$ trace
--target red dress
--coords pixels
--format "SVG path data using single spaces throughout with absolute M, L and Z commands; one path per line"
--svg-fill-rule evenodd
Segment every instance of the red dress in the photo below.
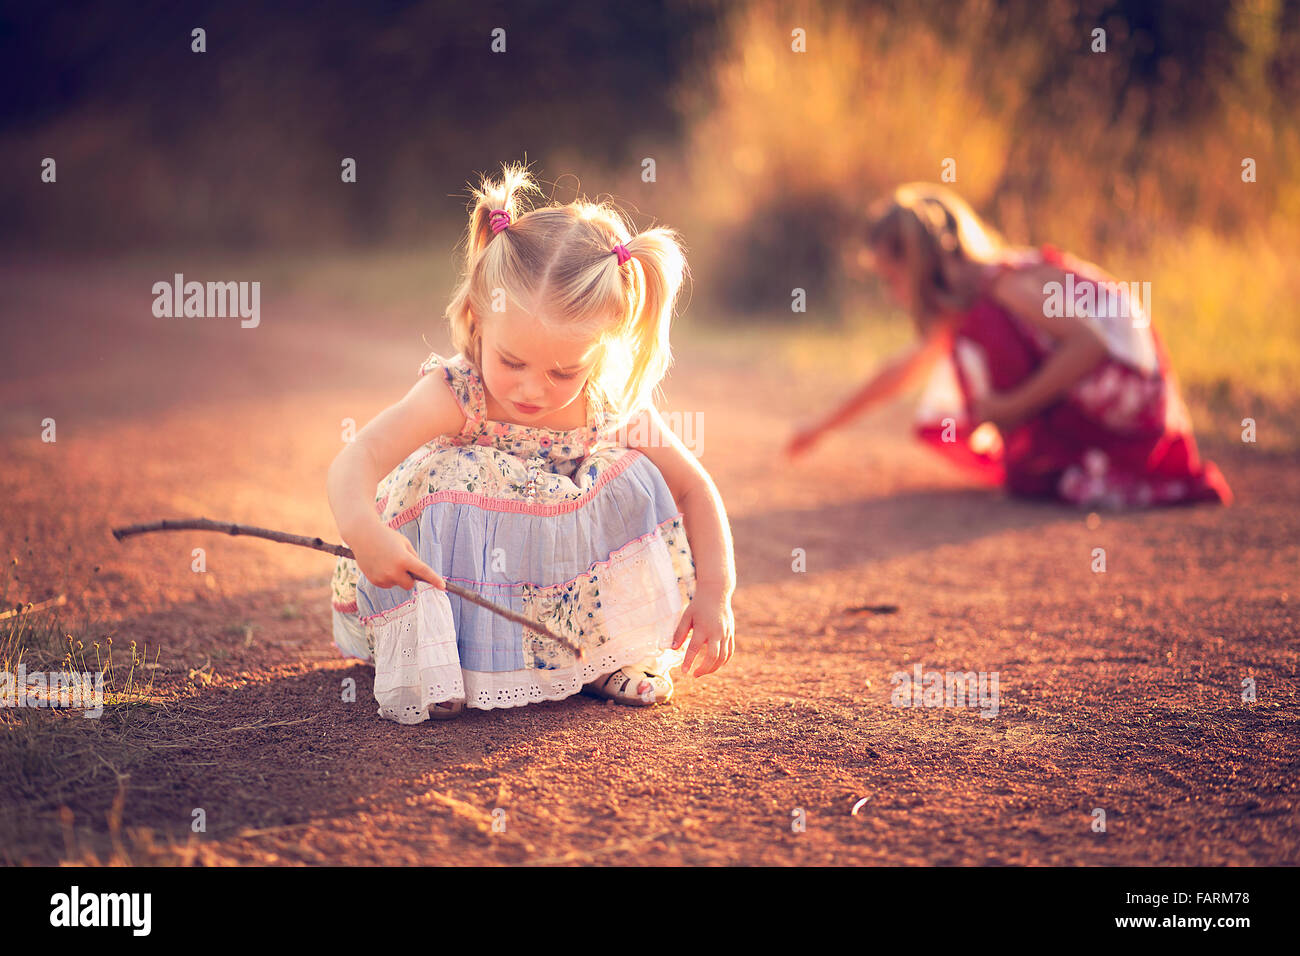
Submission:
M 1015 388 L 1032 375 L 1056 346 L 1047 332 L 1010 314 L 988 294 L 991 281 L 956 329 L 949 375 L 948 408 L 943 407 L 943 368 L 927 393 L 917 427 L 919 436 L 950 459 L 1019 496 L 1057 499 L 1081 506 L 1119 508 L 1211 501 L 1229 504 L 1233 496 L 1218 467 L 1199 458 L 1189 419 L 1163 346 L 1143 314 L 1140 300 L 1126 299 L 1122 317 L 1117 309 L 1096 309 L 1087 317 L 1107 339 L 1108 355 L 1053 404 L 999 438 L 987 428 L 974 429 L 970 412 L 974 399 L 990 389 L 1001 393 Z M 1076 294 L 1091 282 L 1096 293 L 1114 280 L 1095 266 L 1046 246 L 1040 250 L 1011 255 L 998 270 L 1028 268 L 1046 261 L 1072 274 Z

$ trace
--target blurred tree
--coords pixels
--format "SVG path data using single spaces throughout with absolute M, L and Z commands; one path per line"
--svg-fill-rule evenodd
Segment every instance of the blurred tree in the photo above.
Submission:
M 0 83 L 7 92 L 0 109 L 0 214 L 29 242 L 104 244 L 185 240 L 259 242 L 419 233 L 473 174 L 507 160 L 542 160 L 555 149 L 575 150 L 599 165 L 629 162 L 634 140 L 676 138 L 679 119 L 667 94 L 695 43 L 713 27 L 713 7 L 679 0 L 623 6 L 589 0 L 561 4 L 292 0 L 269 5 L 246 0 L 206 0 L 182 5 L 158 0 L 127 4 L 74 0 L 58 4 L 6 7 L 0 14 Z M 62 196 L 42 191 L 32 172 L 45 154 L 60 158 Z M 344 156 L 358 159 L 358 183 L 344 191 L 334 190 Z M 207 53 L 191 53 L 191 29 L 206 29 Z M 505 29 L 506 52 L 489 49 L 495 28 Z

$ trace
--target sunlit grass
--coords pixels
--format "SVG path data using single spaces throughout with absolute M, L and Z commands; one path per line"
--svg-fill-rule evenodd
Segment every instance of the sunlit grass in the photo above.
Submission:
M 0 573 L 0 672 L 16 675 L 21 667 L 28 673 L 79 675 L 78 686 L 84 688 L 84 675 L 103 674 L 103 704 L 106 708 L 156 703 L 159 699 L 153 690 L 158 653 L 150 666 L 147 648 L 131 641 L 114 649 L 114 629 L 86 616 L 80 624 L 68 624 L 60 601 L 29 602 L 15 596 L 13 571 L 18 565 L 18 558 L 13 556 Z
M 1205 231 L 1196 231 L 1157 246 L 1148 264 L 1155 318 L 1185 382 L 1205 387 L 1231 386 L 1277 398 L 1293 395 L 1300 380 L 1300 275 L 1292 258 L 1261 236 L 1229 241 Z

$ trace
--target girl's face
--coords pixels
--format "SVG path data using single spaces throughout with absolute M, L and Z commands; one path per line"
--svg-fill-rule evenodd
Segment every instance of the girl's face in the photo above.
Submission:
M 873 260 L 875 268 L 887 285 L 896 301 L 907 310 L 912 311 L 913 304 L 914 285 L 910 280 L 904 263 L 878 250 Z
M 492 314 L 482 323 L 481 362 L 485 387 L 501 406 L 522 424 L 538 423 L 574 403 L 582 394 L 590 373 L 599 355 L 599 345 L 593 337 L 560 337 L 537 319 L 510 303 L 506 312 Z

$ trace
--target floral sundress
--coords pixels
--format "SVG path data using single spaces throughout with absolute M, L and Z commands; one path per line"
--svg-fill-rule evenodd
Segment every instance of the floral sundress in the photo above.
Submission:
M 1200 502 L 1232 503 L 1232 492 L 1215 463 L 1200 459 L 1189 418 L 1165 350 L 1140 303 L 1125 296 L 1122 309 L 1112 308 L 1081 316 L 1094 324 L 1107 346 L 1107 355 L 1058 400 L 1002 436 L 974 426 L 970 410 L 977 399 L 988 392 L 1013 390 L 1036 372 L 1057 346 L 1051 335 L 1007 311 L 988 293 L 996 273 L 957 327 L 951 359 L 939 365 L 918 411 L 917 432 L 924 441 L 953 461 L 1018 496 L 1053 498 L 1082 507 L 1125 508 Z M 1100 288 L 1120 288 L 1099 268 L 1049 246 L 1009 255 L 997 272 L 1051 263 L 1065 271 L 1078 290 L 1091 282 L 1097 303 L 1103 301 Z
M 422 723 L 435 703 L 462 700 L 469 708 L 494 709 L 568 697 L 597 677 L 630 664 L 661 675 L 680 662 L 685 651 L 671 649 L 672 636 L 695 591 L 694 565 L 681 513 L 656 466 L 642 453 L 619 444 L 599 406 L 589 399 L 587 425 L 566 431 L 486 420 L 486 394 L 481 377 L 463 354 L 445 359 L 434 352 L 419 366 L 419 375 L 441 374 L 466 418 L 460 434 L 439 437 L 417 449 L 378 484 L 374 506 L 382 522 L 409 538 L 420 557 L 443 577 L 545 625 L 584 648 L 583 660 L 553 641 L 455 595 L 418 581 L 413 591 L 372 586 L 351 558 L 338 559 L 331 587 L 335 643 L 343 654 L 375 662 L 375 694 L 381 716 L 403 723 Z

